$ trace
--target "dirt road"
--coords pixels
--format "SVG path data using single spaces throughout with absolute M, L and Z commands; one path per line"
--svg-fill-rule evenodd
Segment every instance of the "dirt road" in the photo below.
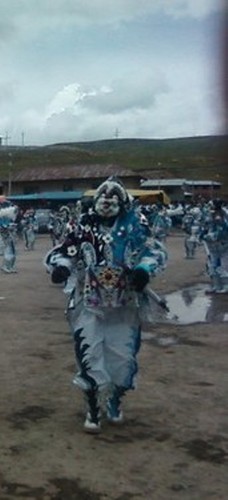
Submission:
M 39 236 L 34 252 L 25 252 L 20 242 L 18 246 L 18 274 L 0 275 L 0 384 L 0 500 L 194 500 L 225 500 L 228 495 L 228 473 L 227 348 L 228 344 L 227 323 L 217 321 L 184 325 L 162 324 L 145 333 L 139 357 L 140 367 L 137 390 L 128 395 L 124 402 L 125 421 L 122 427 L 114 427 L 104 421 L 101 434 L 94 436 L 83 433 L 84 401 L 71 382 L 74 371 L 73 347 L 64 315 L 64 298 L 61 287 L 52 285 L 41 260 L 50 246 L 48 236 Z M 157 291 L 165 294 L 197 283 L 206 284 L 208 280 L 204 272 L 205 256 L 202 248 L 198 249 L 197 259 L 184 260 L 183 237 L 177 234 L 168 238 L 169 263 L 166 272 L 153 283 Z M 217 308 L 223 307 L 227 297 L 216 297 Z

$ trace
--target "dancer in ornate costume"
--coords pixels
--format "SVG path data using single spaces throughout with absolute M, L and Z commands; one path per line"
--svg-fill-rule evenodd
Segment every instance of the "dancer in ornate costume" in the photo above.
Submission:
M 70 220 L 70 208 L 64 205 L 55 213 L 52 213 L 49 224 L 49 231 L 53 247 L 58 244 L 64 241 L 66 233 L 67 232 L 66 227 L 68 223 Z
M 104 400 L 106 405 L 106 415 L 109 421 L 119 424 L 123 419 L 121 401 L 126 392 L 135 388 L 136 375 L 138 370 L 137 355 L 140 347 L 142 318 L 147 321 L 146 312 L 150 310 L 154 297 L 148 288 L 150 279 L 165 268 L 167 256 L 164 246 L 152 239 L 147 221 L 135 208 L 123 185 L 116 178 L 110 178 L 97 189 L 94 199 L 94 207 L 89 209 L 86 214 L 82 214 L 75 231 L 69 234 L 63 244 L 51 250 L 45 258 L 46 269 L 51 273 L 53 283 L 66 283 L 65 289 L 70 295 L 67 314 L 73 336 L 78 371 L 73 382 L 83 391 L 87 402 L 87 412 L 84 427 L 87 432 L 99 432 L 101 424 L 102 410 Z
M 31 209 L 26 210 L 26 211 L 23 216 L 22 221 L 22 225 L 23 229 L 22 230 L 25 247 L 26 250 L 34 250 L 35 242 L 36 238 L 36 234 L 38 230 L 38 226 L 35 213 L 35 210 L 31 208 Z
M 172 220 L 166 207 L 162 206 L 164 207 L 159 207 L 157 208 L 157 212 L 154 218 L 152 226 L 151 225 L 152 233 L 155 238 L 164 243 L 166 242 L 166 239 L 172 226 Z
M 15 246 L 16 228 L 14 223 L 16 216 L 17 208 L 6 201 L 5 205 L 1 204 L 0 209 L 0 235 L 1 243 L 0 245 L 2 249 L 3 260 L 1 270 L 7 273 L 15 273 L 16 271 L 15 265 L 16 261 L 16 251 Z
M 207 272 L 211 279 L 211 289 L 207 292 L 214 293 L 228 293 L 228 211 L 221 199 L 217 199 L 213 201 L 210 213 L 210 217 L 207 218 L 207 222 L 201 235 L 206 253 L 207 259 Z
M 196 255 L 196 250 L 200 243 L 199 239 L 201 227 L 201 221 L 202 217 L 200 208 L 196 207 L 190 207 L 186 212 L 182 220 L 182 228 L 186 234 L 184 241 L 185 255 L 187 259 L 194 259 Z

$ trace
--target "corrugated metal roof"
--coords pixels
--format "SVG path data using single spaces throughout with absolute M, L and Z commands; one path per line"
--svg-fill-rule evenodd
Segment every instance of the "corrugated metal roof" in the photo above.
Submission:
M 180 178 L 172 179 L 174 178 L 170 179 L 149 179 L 141 182 L 141 187 L 165 187 L 170 186 L 168 187 L 196 186 L 221 186 L 221 183 L 209 180 L 188 180 Z
M 114 175 L 120 177 L 140 177 L 140 175 L 128 169 L 122 168 L 116 165 L 111 164 L 105 165 L 98 165 L 78 165 L 74 166 L 54 167 L 43 167 L 31 168 L 19 171 L 14 173 L 12 180 L 13 182 L 36 181 L 59 180 L 69 179 L 90 178 L 105 178 Z
M 184 183 L 188 186 L 221 186 L 221 183 L 216 181 L 206 180 L 198 180 L 194 181 L 187 181 Z
M 159 179 L 149 179 L 141 182 L 141 187 L 145 187 L 162 186 L 182 186 L 187 181 L 183 178 L 169 179 L 161 179 L 157 178 Z

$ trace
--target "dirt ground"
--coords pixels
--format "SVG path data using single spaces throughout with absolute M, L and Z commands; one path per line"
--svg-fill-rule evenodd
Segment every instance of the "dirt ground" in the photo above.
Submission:
M 0 500 L 162 500 L 224 500 L 228 498 L 228 477 L 227 346 L 227 322 L 216 322 L 181 325 L 161 324 L 145 334 L 139 356 L 138 388 L 124 399 L 125 420 L 123 426 L 115 427 L 104 421 L 100 435 L 88 435 L 83 432 L 84 403 L 81 395 L 72 383 L 74 368 L 73 346 L 64 314 L 65 300 L 61 286 L 53 285 L 42 264 L 43 256 L 50 247 L 49 236 L 39 235 L 34 252 L 25 252 L 21 243 L 18 244 L 17 274 L 0 275 L 0 445 Z M 184 259 L 183 236 L 174 232 L 167 240 L 169 259 L 167 270 L 153 282 L 155 289 L 163 294 L 195 284 L 209 282 L 205 272 L 205 254 L 200 246 L 196 260 Z M 154 333 L 157 339 L 174 337 L 177 342 L 173 344 L 154 342 Z M 224 306 L 225 296 L 218 296 L 216 301 Z

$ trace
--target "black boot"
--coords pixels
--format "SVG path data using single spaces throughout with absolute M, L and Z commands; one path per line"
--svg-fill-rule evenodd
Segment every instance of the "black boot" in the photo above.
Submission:
M 121 400 L 124 395 L 126 391 L 126 389 L 122 387 L 118 386 L 116 386 L 113 391 L 112 395 L 108 398 L 107 403 L 107 417 L 110 422 L 117 424 L 119 424 L 123 422 L 123 413 L 120 407 L 121 405 Z
M 100 408 L 98 402 L 98 393 L 97 389 L 92 389 L 85 392 L 87 402 L 88 406 L 88 409 L 85 422 L 84 423 L 84 428 L 86 432 L 95 433 L 99 432 L 101 427 L 100 422 Z

